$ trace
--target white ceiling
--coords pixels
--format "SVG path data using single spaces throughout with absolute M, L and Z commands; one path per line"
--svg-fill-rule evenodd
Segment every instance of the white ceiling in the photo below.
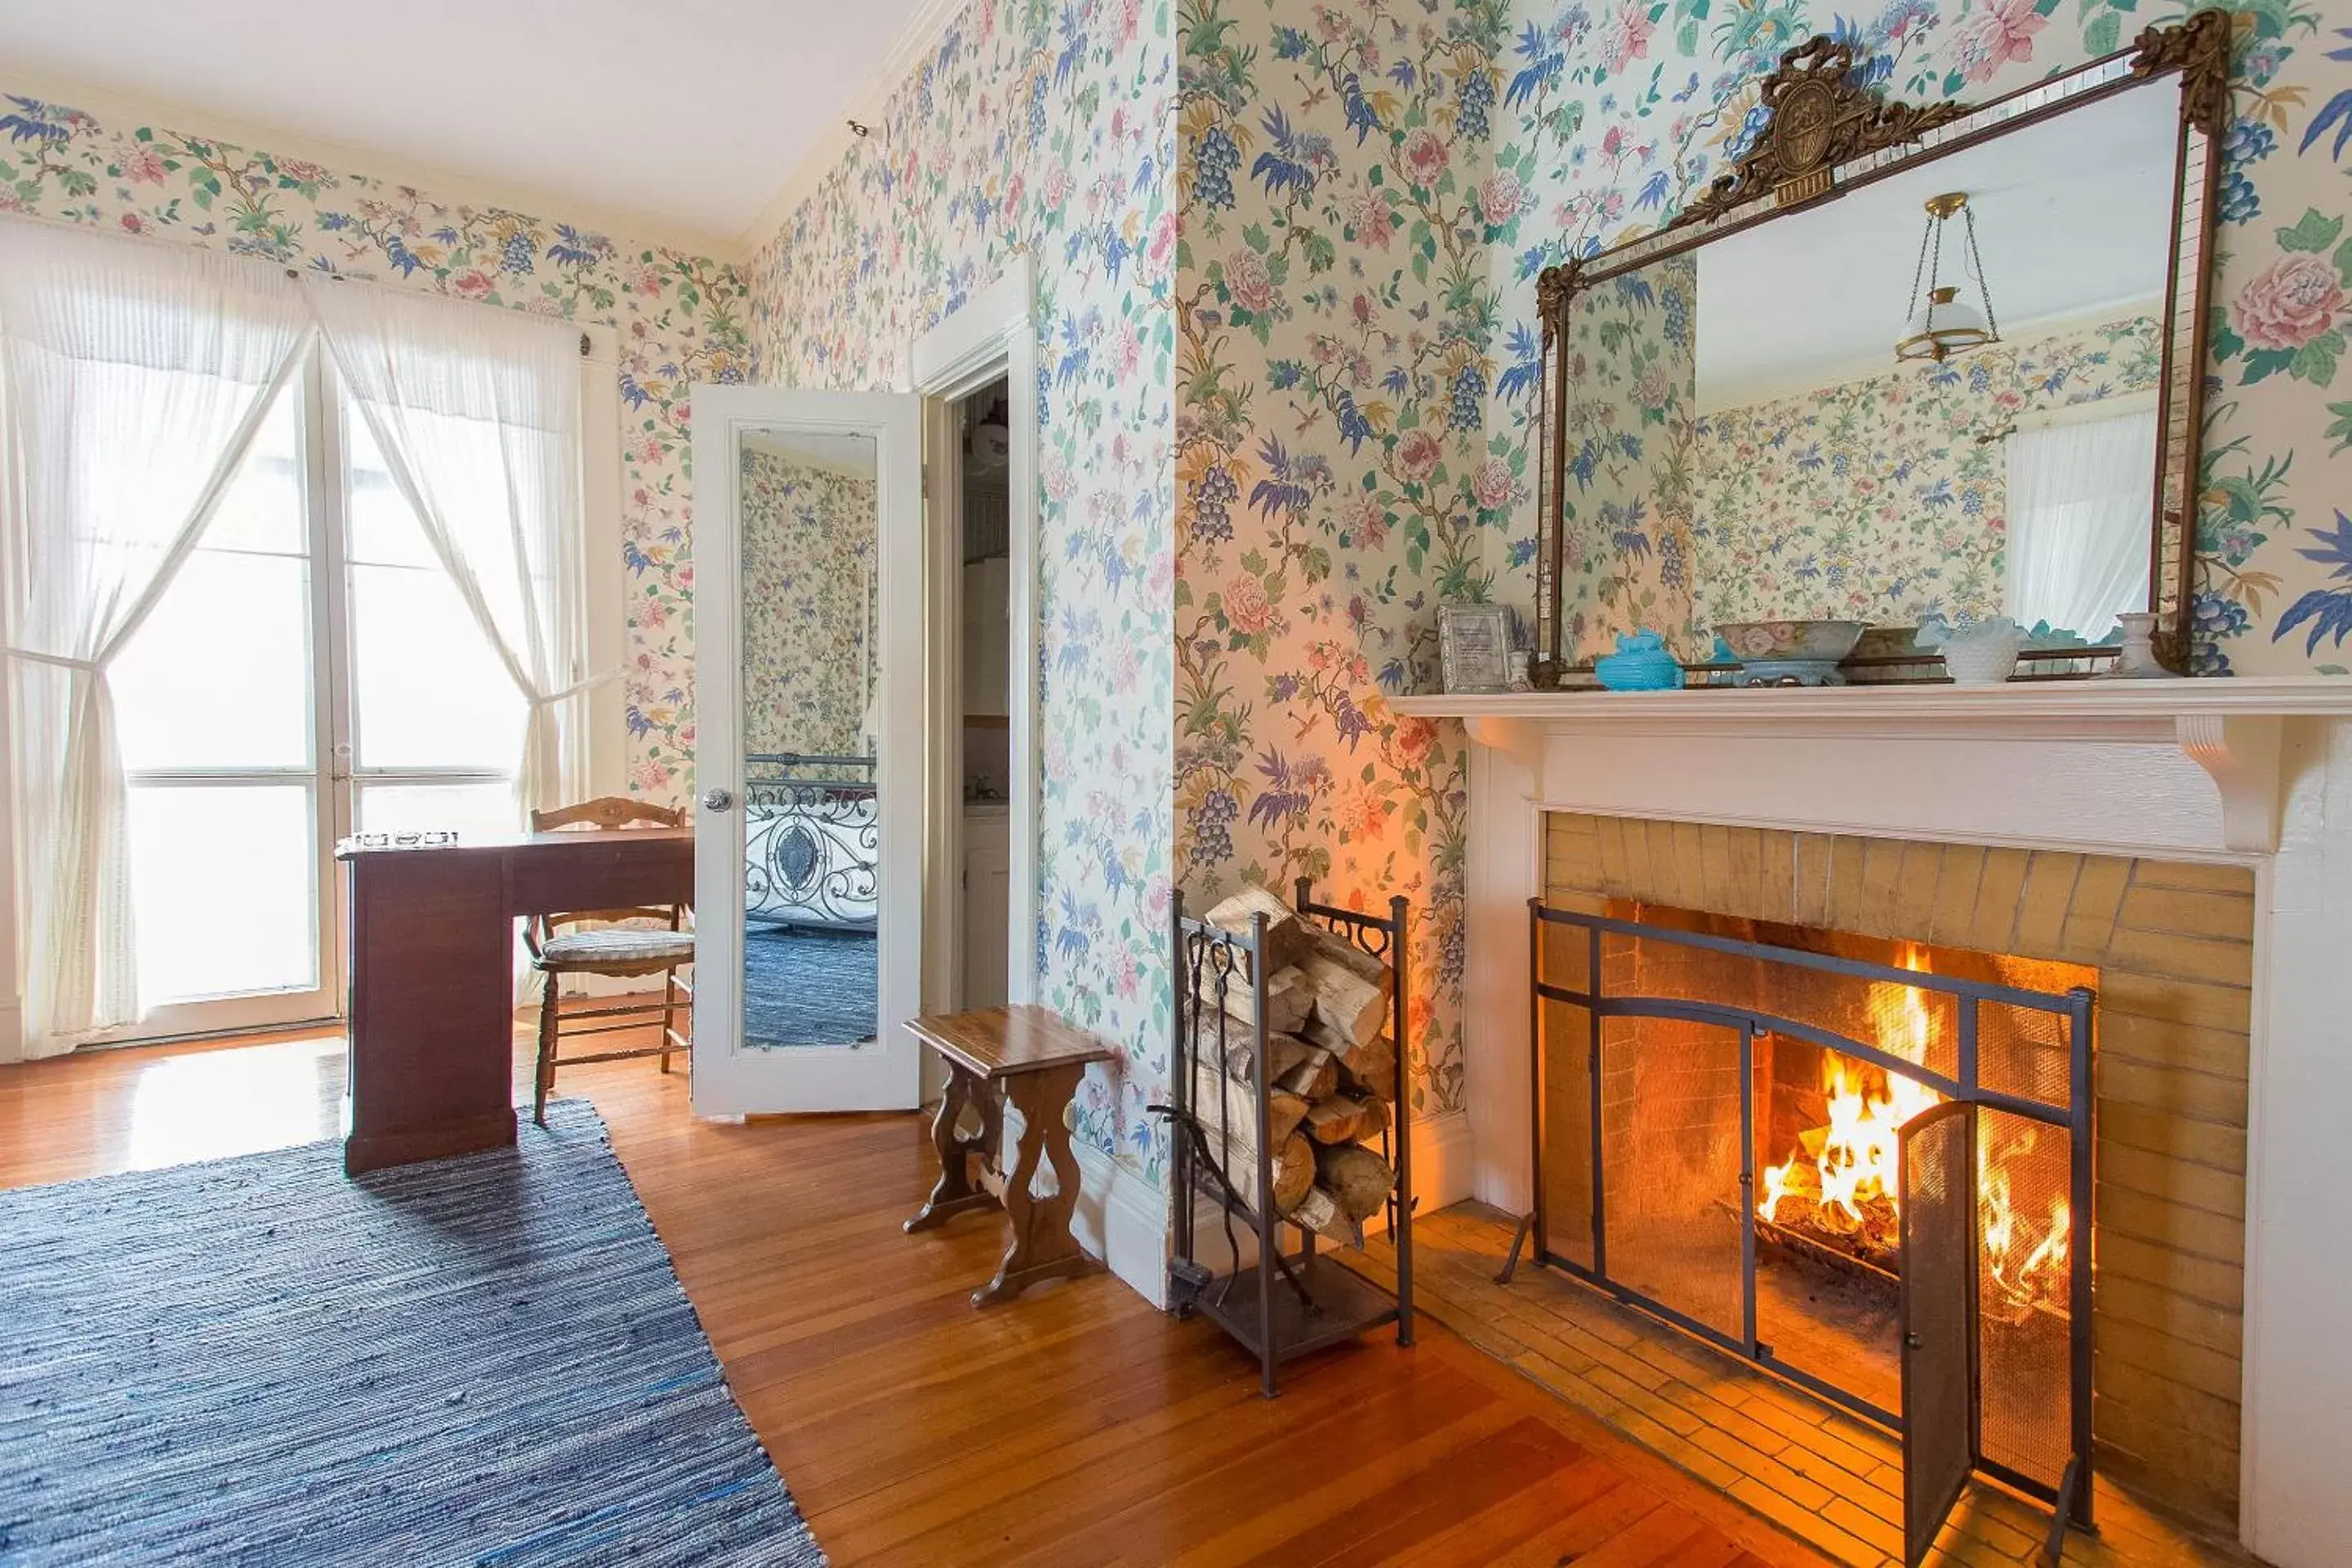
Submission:
M 2034 327 L 2160 302 L 2168 246 L 2178 95 L 2168 90 L 2131 91 L 1860 189 L 1804 215 L 1776 220 L 1699 250 L 1698 412 L 1712 412 L 1889 371 L 1907 311 L 1930 196 L 1951 190 L 1968 193 L 1995 313 L 2004 340 L 2021 342 Z M 1942 280 L 1961 281 L 1962 231 L 1956 217 L 1944 237 Z
M 870 475 L 877 470 L 877 442 L 873 435 L 775 428 L 745 431 L 740 438 L 745 447 L 787 459 L 798 459 Z
M 552 219 L 575 212 L 646 218 L 654 238 L 690 236 L 734 246 L 808 154 L 837 128 L 926 0 L 404 0 L 387 5 L 332 0 L 0 0 L 0 88 L 70 83 L 190 111 L 215 122 L 172 127 L 225 136 L 231 127 L 352 149 L 402 170 L 453 171 L 481 188 L 548 203 Z

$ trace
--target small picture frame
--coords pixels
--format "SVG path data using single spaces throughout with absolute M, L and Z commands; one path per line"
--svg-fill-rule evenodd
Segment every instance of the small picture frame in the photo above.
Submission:
M 1509 689 L 1510 617 L 1507 607 L 1497 604 L 1463 603 L 1442 605 L 1439 609 L 1442 680 L 1445 693 L 1500 693 Z

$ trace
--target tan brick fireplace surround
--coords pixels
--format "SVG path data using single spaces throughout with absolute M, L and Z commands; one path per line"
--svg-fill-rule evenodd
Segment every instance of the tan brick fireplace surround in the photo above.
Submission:
M 2253 878 L 2243 868 L 1552 813 L 1544 824 L 1545 901 L 1598 914 L 1613 900 L 2083 965 L 2097 972 L 2095 1430 L 2104 1473 L 2219 1524 L 2233 1519 L 2238 1491 L 2247 1085 L 2254 919 Z

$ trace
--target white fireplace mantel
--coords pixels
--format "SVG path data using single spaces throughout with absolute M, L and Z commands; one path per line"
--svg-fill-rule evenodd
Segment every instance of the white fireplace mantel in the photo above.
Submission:
M 2257 1554 L 2285 1568 L 2333 1563 L 2352 1534 L 2352 1358 L 2342 1352 L 2342 1324 L 2352 1320 L 2352 1256 L 2295 1238 L 2352 1237 L 2352 1184 L 2341 1174 L 2342 1116 L 2352 1101 L 2352 679 L 2295 678 L 2020 682 L 1984 689 L 1936 686 L 1427 696 L 1391 700 L 1399 714 L 1463 721 L 1470 738 L 1465 1017 L 1467 1094 L 1476 1195 L 1512 1211 L 1529 1202 L 1528 900 L 1542 892 L 1543 816 L 1554 811 L 2233 863 L 2254 870 L 2257 909 L 2248 1163 L 2242 1536 Z
M 1401 714 L 1461 719 L 1476 742 L 1512 754 L 1541 784 L 1556 742 L 1571 746 L 1601 736 L 1691 741 L 1924 742 L 1941 747 L 2050 742 L 2174 750 L 2203 770 L 2218 791 L 2218 816 L 2205 843 L 2174 841 L 2170 847 L 2265 854 L 2277 844 L 2283 721 L 2294 718 L 2352 718 L 2352 680 L 2324 677 L 2019 682 L 1987 688 L 1899 685 L 1752 689 L 1714 688 L 1657 692 L 1579 691 L 1420 696 L 1391 700 Z

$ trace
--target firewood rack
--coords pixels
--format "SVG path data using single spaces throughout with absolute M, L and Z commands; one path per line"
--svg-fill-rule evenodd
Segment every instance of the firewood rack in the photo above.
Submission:
M 1186 918 L 1181 892 L 1171 900 L 1174 1036 L 1171 1061 L 1172 1104 L 1151 1108 L 1171 1120 L 1174 1201 L 1174 1252 L 1170 1273 L 1169 1309 L 1181 1318 L 1198 1313 L 1217 1324 L 1259 1361 L 1263 1396 L 1276 1397 L 1281 1364 L 1393 1322 L 1399 1346 L 1413 1344 L 1411 1134 L 1404 963 L 1410 900 L 1393 896 L 1386 918 L 1315 901 L 1308 878 L 1297 880 L 1294 910 L 1388 965 L 1391 975 L 1390 1032 L 1395 1046 L 1390 1125 L 1380 1136 L 1380 1150 L 1397 1175 L 1384 1214 L 1395 1252 L 1395 1289 L 1391 1291 L 1318 1251 L 1317 1236 L 1275 1213 L 1267 1078 L 1266 918 L 1256 914 L 1244 932 Z M 1223 1162 L 1237 1146 L 1227 1135 L 1225 1096 L 1215 1108 L 1195 1110 L 1196 1060 L 1213 1051 L 1222 1074 L 1227 1052 L 1245 1043 L 1251 1052 L 1256 1203 L 1244 1200 Z M 1227 1271 L 1221 1274 L 1197 1256 L 1197 1207 L 1205 1199 L 1225 1236 Z M 1251 1023 L 1243 1025 L 1223 1005 L 1236 986 L 1252 992 Z M 1241 1268 L 1237 1227 L 1254 1237 L 1255 1261 Z M 1299 1237 L 1295 1253 L 1281 1248 L 1286 1227 Z

